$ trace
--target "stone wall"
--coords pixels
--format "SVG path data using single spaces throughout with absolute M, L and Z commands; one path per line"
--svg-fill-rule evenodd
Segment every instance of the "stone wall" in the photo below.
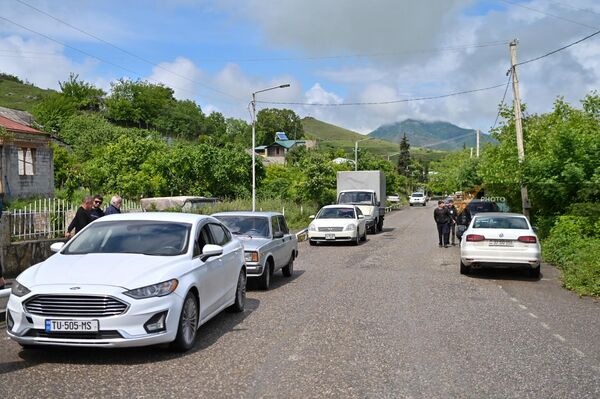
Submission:
M 3 157 L 5 161 L 3 173 L 4 177 L 4 192 L 7 198 L 27 198 L 39 196 L 40 197 L 52 197 L 54 193 L 53 162 L 53 151 L 51 148 L 41 147 L 36 148 L 35 159 L 34 163 L 35 167 L 35 174 L 26 176 L 18 174 L 18 147 L 11 145 L 5 145 Z

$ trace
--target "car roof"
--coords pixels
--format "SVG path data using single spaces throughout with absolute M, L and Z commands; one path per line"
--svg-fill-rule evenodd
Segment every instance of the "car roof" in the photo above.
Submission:
M 227 211 L 223 212 L 220 212 L 212 214 L 211 216 L 215 217 L 222 216 L 233 216 L 262 217 L 281 216 L 282 214 L 283 213 L 275 212 L 267 212 L 259 211 L 261 212 L 243 211 Z
M 522 214 L 517 213 L 501 212 L 480 212 L 473 216 L 476 217 L 488 217 L 492 216 L 497 217 L 495 216 L 514 217 L 518 217 L 527 218 Z
M 147 220 L 152 221 L 168 221 L 173 222 L 194 223 L 205 219 L 214 220 L 211 216 L 191 213 L 165 212 L 126 212 L 128 213 L 113 214 L 104 216 L 96 220 L 95 222 L 104 222 L 120 220 L 125 221 L 134 221 L 139 220 L 143 221 Z
M 325 208 L 356 208 L 357 206 L 353 204 L 330 204 L 332 205 L 327 205 L 322 207 L 322 209 Z

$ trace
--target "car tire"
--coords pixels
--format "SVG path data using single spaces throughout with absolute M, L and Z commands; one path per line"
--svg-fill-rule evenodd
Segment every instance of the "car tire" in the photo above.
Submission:
M 247 279 L 245 271 L 242 269 L 239 274 L 237 283 L 234 303 L 229 308 L 230 312 L 239 313 L 244 311 L 246 298 L 246 289 Z
M 309 245 L 311 246 L 315 246 L 317 243 L 314 241 L 309 239 L 308 242 L 309 240 Z
M 380 219 L 376 226 L 376 228 L 378 232 L 382 232 L 383 230 L 383 219 Z
M 414 205 L 411 203 L 408 205 L 411 207 Z
M 367 239 L 367 234 L 366 227 L 364 231 L 364 232 L 361 238 L 361 241 L 365 242 Z
M 271 261 L 267 260 L 265 267 L 265 269 L 259 279 L 259 287 L 260 289 L 265 291 L 269 289 L 270 288 L 271 278 Z
M 426 206 L 426 203 L 421 204 L 424 206 Z
M 172 349 L 182 352 L 186 351 L 192 348 L 195 342 L 199 320 L 198 303 L 195 295 L 189 291 L 185 298 L 179 320 L 177 334 L 175 339 L 171 344 Z
M 353 238 L 352 245 L 357 246 L 360 244 L 360 239 L 359 230 L 357 229 L 356 233 L 356 237 L 354 239 Z
M 530 269 L 529 269 L 528 273 L 530 277 L 537 279 L 539 279 L 540 275 L 540 266 L 538 266 L 538 267 Z
M 291 254 L 290 259 L 287 265 L 286 266 L 282 268 L 282 273 L 284 277 L 290 277 L 293 275 L 294 261 L 294 254 Z
M 462 274 L 466 275 L 470 274 L 471 270 L 471 268 L 470 267 L 465 265 L 461 260 L 460 262 L 460 274 Z

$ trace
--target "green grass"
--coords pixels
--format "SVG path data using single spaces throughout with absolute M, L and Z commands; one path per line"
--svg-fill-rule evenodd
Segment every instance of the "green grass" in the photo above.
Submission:
M 34 106 L 47 96 L 53 92 L 53 90 L 45 90 L 26 83 L 21 83 L 14 81 L 0 78 L 0 106 L 8 108 L 31 112 Z

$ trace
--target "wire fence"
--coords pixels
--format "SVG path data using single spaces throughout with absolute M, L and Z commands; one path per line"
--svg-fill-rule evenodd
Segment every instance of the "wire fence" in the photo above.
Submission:
M 11 241 L 17 241 L 30 240 L 44 238 L 55 238 L 64 236 L 67 227 L 73 219 L 80 204 L 78 204 L 55 198 L 40 199 L 30 204 L 25 209 L 15 209 L 10 212 L 5 213 L 10 226 L 11 236 Z M 124 199 L 120 210 L 123 212 L 142 212 L 140 204 L 134 201 Z

